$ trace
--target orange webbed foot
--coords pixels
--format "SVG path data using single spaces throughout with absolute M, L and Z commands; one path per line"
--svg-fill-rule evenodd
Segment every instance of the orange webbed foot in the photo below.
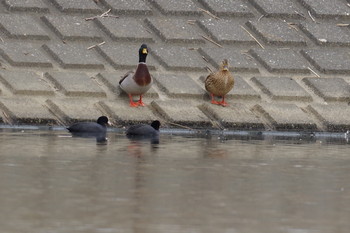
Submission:
M 147 106 L 142 102 L 141 102 L 136 103 L 140 106 Z
M 221 105 L 218 101 L 212 100 L 211 102 L 212 104 Z
M 218 103 L 221 105 L 225 107 L 229 105 L 228 104 L 225 100 L 225 98 L 223 95 L 222 100 L 222 101 Z
M 228 104 L 227 102 L 219 102 L 219 104 L 225 107 L 229 105 Z
M 138 102 L 137 102 L 139 106 L 146 106 L 142 100 L 142 95 L 140 95 L 140 98 Z
M 213 104 L 220 105 L 220 103 L 219 102 L 215 100 L 215 98 L 214 94 L 211 94 L 211 103 Z
M 130 108 L 131 107 L 138 107 L 139 105 L 139 103 L 138 102 L 134 102 L 131 94 L 129 94 L 130 103 L 129 101 Z
M 134 101 L 130 102 L 130 107 L 138 107 L 139 105 L 139 103 L 137 102 L 132 102 Z

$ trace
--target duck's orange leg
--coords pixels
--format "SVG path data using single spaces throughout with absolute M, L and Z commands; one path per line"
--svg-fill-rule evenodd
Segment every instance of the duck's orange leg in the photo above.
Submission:
M 138 102 L 136 103 L 140 106 L 145 106 L 145 105 L 142 100 L 142 95 L 140 95 L 140 98 Z
M 130 103 L 130 107 L 138 107 L 139 105 L 139 103 L 138 102 L 134 102 L 131 94 L 127 94 L 129 95 Z
M 214 97 L 215 97 L 214 94 L 211 93 L 211 103 L 214 104 L 220 105 L 221 104 L 217 101 L 216 101 Z
M 218 103 L 223 106 L 224 106 L 224 107 L 228 105 L 228 104 L 225 100 L 225 96 L 222 96 L 222 101 Z

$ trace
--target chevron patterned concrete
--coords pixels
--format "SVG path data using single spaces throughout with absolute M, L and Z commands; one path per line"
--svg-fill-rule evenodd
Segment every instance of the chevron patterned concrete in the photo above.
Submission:
M 148 122 L 158 118 L 164 127 L 181 127 L 249 130 L 332 131 L 342 132 L 350 129 L 350 2 L 346 0 L 186 0 L 179 1 L 160 0 L 1 0 L 0 7 L 0 124 L 62 125 L 77 121 L 94 120 L 100 115 L 107 115 L 116 126 L 120 127 L 137 122 Z M 153 86 L 145 96 L 146 107 L 130 108 L 128 104 L 128 96 L 119 88 L 118 83 L 122 75 L 136 68 L 138 60 L 138 49 L 142 43 L 147 43 L 150 53 L 146 60 L 154 79 Z M 224 57 L 229 60 L 231 71 L 235 77 L 235 88 L 227 94 L 228 107 L 211 105 L 209 96 L 204 87 L 204 81 L 210 70 L 216 70 Z

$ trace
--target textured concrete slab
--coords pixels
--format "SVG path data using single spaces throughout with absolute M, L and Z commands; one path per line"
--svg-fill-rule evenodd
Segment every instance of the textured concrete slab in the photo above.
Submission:
M 201 4 L 207 8 L 214 14 L 221 17 L 221 16 L 240 17 L 250 17 L 254 16 L 251 10 L 248 6 L 246 2 L 247 1 L 239 0 L 219 0 L 221 1 L 215 0 L 198 0 Z
M 219 121 L 222 126 L 225 127 L 236 129 L 259 130 L 264 129 L 264 125 L 262 121 L 254 114 L 243 104 L 238 103 L 234 103 L 224 108 L 220 106 L 209 104 L 204 104 L 200 106 L 200 109 L 208 115 Z
M 106 114 L 120 126 L 137 122 L 149 123 L 155 115 L 166 127 L 181 127 L 177 124 L 197 128 L 226 128 L 250 130 L 260 120 L 268 130 L 325 130 L 343 131 L 346 124 L 340 123 L 346 113 L 338 116 L 336 112 L 327 113 L 328 108 L 316 110 L 317 115 L 304 106 L 314 106 L 320 103 L 327 103 L 332 106 L 328 111 L 335 111 L 339 108 L 347 109 L 350 98 L 348 87 L 350 83 L 349 24 L 349 0 L 185 0 L 181 1 L 165 0 L 16 0 L 0 0 L 0 99 L 15 100 L 24 98 L 39 104 L 26 108 L 29 119 L 40 119 L 34 114 L 50 110 L 49 116 L 41 115 L 46 122 L 58 124 L 88 118 L 94 121 L 97 114 Z M 131 109 L 128 105 L 128 96 L 118 87 L 119 78 L 129 70 L 135 70 L 138 63 L 138 51 L 141 43 L 147 43 L 150 52 L 146 61 L 155 84 L 143 97 L 148 107 Z M 226 108 L 210 104 L 210 99 L 203 82 L 210 69 L 216 70 L 224 58 L 229 60 L 231 71 L 235 78 L 235 87 L 225 96 L 230 106 Z M 15 102 L 6 104 L 13 114 L 0 108 L 0 121 L 20 124 L 39 121 L 28 121 L 21 106 Z M 328 119 L 334 127 L 327 126 L 323 119 Z
M 150 1 L 162 14 L 169 15 L 189 15 L 187 16 L 201 15 L 201 11 L 199 10 L 197 5 L 191 0 L 174 1 L 162 0 L 150 0 Z
M 118 96 L 122 95 L 123 96 L 124 96 L 126 100 L 128 98 L 126 94 L 119 86 L 119 80 L 124 76 L 125 72 L 124 73 L 120 72 L 111 72 L 113 73 L 108 72 L 104 72 L 102 73 L 98 73 L 96 77 L 106 86 L 107 86 L 110 91 L 114 93 Z M 153 86 L 142 96 L 152 98 L 158 98 L 159 96 L 158 92 L 155 90 Z
M 315 115 L 316 118 L 325 126 L 327 131 L 341 131 L 346 132 L 350 127 L 350 120 L 349 116 L 350 114 L 350 110 L 348 106 L 334 105 L 330 105 L 312 104 L 307 107 L 308 111 Z
M 56 6 L 60 11 L 68 13 L 97 13 L 95 14 L 101 13 L 101 9 L 92 1 L 80 0 L 72 0 L 74 1 L 68 0 L 49 0 L 52 4 Z
M 126 69 L 135 70 L 139 62 L 138 51 L 140 47 L 140 44 L 128 45 L 111 45 L 105 44 L 107 45 L 97 46 L 96 48 L 97 52 L 111 65 L 116 69 Z M 149 70 L 155 70 L 158 65 L 156 61 L 150 53 L 147 57 L 146 63 Z M 152 53 L 152 47 L 148 45 L 149 52 Z
M 308 68 L 308 64 L 306 60 L 298 53 L 293 50 L 289 49 L 253 49 L 248 52 L 270 72 L 273 73 L 295 73 L 306 74 L 311 72 Z
M 34 72 L 30 71 L 25 71 L 17 72 L 1 70 L 0 73 L 0 81 L 15 94 L 26 95 L 54 95 L 54 91 L 44 78 L 38 74 Z
M 193 127 L 207 127 L 212 125 L 212 124 L 208 117 L 201 111 L 196 106 L 196 104 L 189 101 L 182 100 L 178 100 L 164 101 L 158 100 L 152 102 L 152 107 L 155 108 L 156 112 L 160 115 L 169 123 L 173 123 L 186 126 Z
M 138 123 L 149 123 L 149 124 L 154 120 L 159 119 L 153 113 L 153 112 L 149 106 L 136 108 L 131 108 L 129 107 L 129 103 L 126 101 L 100 101 L 98 104 L 101 109 L 109 116 L 113 119 L 114 123 L 120 126 L 123 126 Z
M 220 64 L 223 59 L 228 59 L 229 64 L 230 68 L 231 71 L 246 72 L 252 72 L 256 73 L 259 72 L 258 66 L 256 62 L 248 53 L 248 52 L 235 49 L 225 48 L 227 49 L 219 48 L 209 48 L 205 49 L 199 48 L 198 52 L 203 55 L 210 64 L 216 68 L 218 68 Z
M 0 43 L 0 55 L 11 65 L 17 67 L 51 67 L 53 66 L 51 61 L 44 51 L 42 51 L 40 47 L 34 44 L 17 42 L 6 42 L 4 43 Z
M 147 1 L 139 0 L 135 0 L 131 1 L 127 0 L 100 0 L 101 3 L 105 5 L 108 9 L 112 9 L 113 14 L 133 15 L 151 15 L 152 11 L 150 7 L 146 2 Z
M 200 34 L 195 25 L 188 24 L 186 19 L 152 19 L 146 18 L 145 22 L 164 42 L 181 43 L 204 43 L 204 41 Z
M 41 18 L 44 23 L 61 39 L 65 41 L 69 40 L 74 41 L 80 40 L 95 41 L 102 41 L 101 32 L 98 28 L 94 28 L 91 21 L 86 21 L 80 16 L 43 16 Z
M 275 45 L 306 45 L 306 39 L 292 26 L 285 22 L 279 20 L 269 19 L 263 19 L 260 21 L 265 21 L 265 23 L 261 23 L 257 22 L 249 21 L 245 25 L 250 29 L 263 41 L 268 44 Z
M 44 2 L 40 0 L 28 0 L 24 1 L 12 0 L 4 0 L 3 3 L 7 9 L 7 10 L 15 12 L 34 12 L 38 13 L 41 12 L 45 13 L 49 12 L 49 9 L 46 4 L 42 3 Z
M 188 76 L 184 74 L 178 74 L 172 73 L 174 74 L 161 74 L 163 75 L 156 74 L 154 77 L 156 81 L 162 90 L 168 95 L 172 97 L 187 97 L 202 98 L 205 93 L 205 90 L 200 86 L 191 78 Z
M 98 100 L 85 99 L 77 98 L 66 98 L 64 99 L 49 99 L 45 101 L 45 103 L 53 114 L 63 123 L 67 125 L 77 121 L 96 121 L 99 116 L 104 114 L 96 107 Z
M 333 24 L 324 24 L 306 23 L 302 23 L 299 27 L 307 36 L 317 44 L 319 45 L 330 46 L 349 46 L 350 44 L 350 37 L 349 30 L 346 29 L 338 26 L 336 26 Z
M 17 98 L 8 98 L 0 97 L 0 108 L 3 112 L 7 119 L 7 123 L 12 124 L 29 124 L 38 125 L 57 124 L 56 120 L 54 117 L 44 105 L 34 99 L 26 97 L 21 98 L 15 97 Z
M 301 51 L 301 52 L 308 61 L 320 71 L 323 73 L 328 74 L 350 74 L 350 56 L 348 52 L 343 50 L 344 49 L 325 49 L 321 50 L 311 49 L 306 49 Z
M 311 101 L 312 97 L 294 80 L 288 77 L 254 77 L 250 80 L 253 82 L 266 94 L 271 98 L 277 100 L 292 100 L 307 101 Z
M 261 98 L 259 94 L 241 77 L 236 75 L 234 75 L 235 82 L 234 87 L 228 94 L 228 98 L 230 98 L 231 95 L 233 99 L 233 102 L 237 103 L 238 101 L 246 99 L 249 100 L 257 100 Z
M 314 0 L 298 0 L 299 2 L 311 12 L 314 17 L 321 18 L 350 18 L 350 15 L 349 8 L 346 4 L 339 0 L 334 1 Z
M 26 39 L 45 40 L 49 40 L 50 38 L 48 34 L 40 25 L 35 19 L 35 18 L 29 15 L 24 15 L 4 14 L 0 14 L 0 29 L 4 32 L 6 36 L 10 38 L 21 39 Z
M 316 124 L 309 115 L 308 115 L 302 110 L 294 104 L 275 104 L 273 105 L 266 103 L 262 104 L 256 105 L 252 108 L 256 113 L 260 113 L 271 125 L 273 129 L 280 130 L 316 130 L 317 127 Z
M 302 10 L 295 2 L 288 0 L 281 0 L 277 1 L 273 0 L 249 0 L 249 1 L 260 13 L 266 17 L 287 18 L 300 18 L 302 17 L 300 13 Z
M 243 44 L 252 45 L 256 44 L 255 40 L 250 36 L 246 32 L 241 26 L 241 23 L 235 20 L 223 20 L 209 19 L 197 21 L 198 25 L 217 42 L 221 44 Z
M 119 95 L 123 92 L 119 86 L 119 80 L 123 77 L 123 73 L 119 72 L 110 73 L 104 72 L 97 74 L 97 76 L 98 80 L 106 86 L 108 87 L 108 89 L 117 95 Z
M 161 65 L 163 65 L 166 69 L 170 70 L 193 71 L 204 71 L 206 66 L 205 62 L 200 56 L 197 51 L 191 50 L 187 48 L 180 46 L 174 46 L 170 47 L 158 47 L 151 50 L 151 54 L 154 55 Z
M 103 63 L 92 50 L 87 50 L 87 47 L 80 45 L 57 44 L 53 45 L 48 45 L 44 44 L 42 47 L 47 53 L 51 55 L 53 59 L 60 64 L 63 68 L 84 69 L 103 69 L 104 67 Z
M 144 26 L 142 21 L 138 19 L 114 18 L 98 18 L 93 21 L 109 36 L 109 37 L 115 41 L 122 41 L 126 42 L 130 41 L 137 42 L 153 42 L 152 34 L 150 33 L 148 29 Z
M 340 78 L 331 78 L 327 79 L 323 78 L 304 78 L 303 80 L 305 84 L 309 86 L 315 93 L 327 101 L 350 101 L 350 86 L 344 79 Z
M 84 73 L 62 72 L 49 72 L 45 73 L 45 77 L 53 83 L 58 90 L 63 92 L 66 96 L 85 97 L 106 97 L 106 94 L 100 86 L 90 77 Z

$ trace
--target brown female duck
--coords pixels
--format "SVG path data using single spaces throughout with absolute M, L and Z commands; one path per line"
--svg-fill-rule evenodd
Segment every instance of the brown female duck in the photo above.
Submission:
M 222 62 L 218 71 L 210 74 L 207 77 L 205 81 L 205 87 L 207 91 L 211 94 L 211 103 L 219 105 L 226 106 L 227 104 L 225 101 L 225 95 L 230 91 L 231 91 L 234 85 L 234 78 L 230 72 L 229 69 L 228 64 L 228 60 L 224 59 Z M 215 100 L 215 96 L 219 96 L 223 98 L 221 102 L 219 102 Z
M 127 72 L 122 78 L 119 82 L 121 89 L 125 91 L 129 96 L 130 102 L 130 106 L 132 107 L 145 106 L 142 100 L 142 95 L 148 91 L 151 88 L 153 81 L 146 64 L 146 58 L 148 53 L 148 49 L 146 44 L 142 44 L 139 50 L 139 63 L 137 67 L 135 72 L 131 71 Z M 135 102 L 134 103 L 132 95 L 140 95 L 139 101 Z

